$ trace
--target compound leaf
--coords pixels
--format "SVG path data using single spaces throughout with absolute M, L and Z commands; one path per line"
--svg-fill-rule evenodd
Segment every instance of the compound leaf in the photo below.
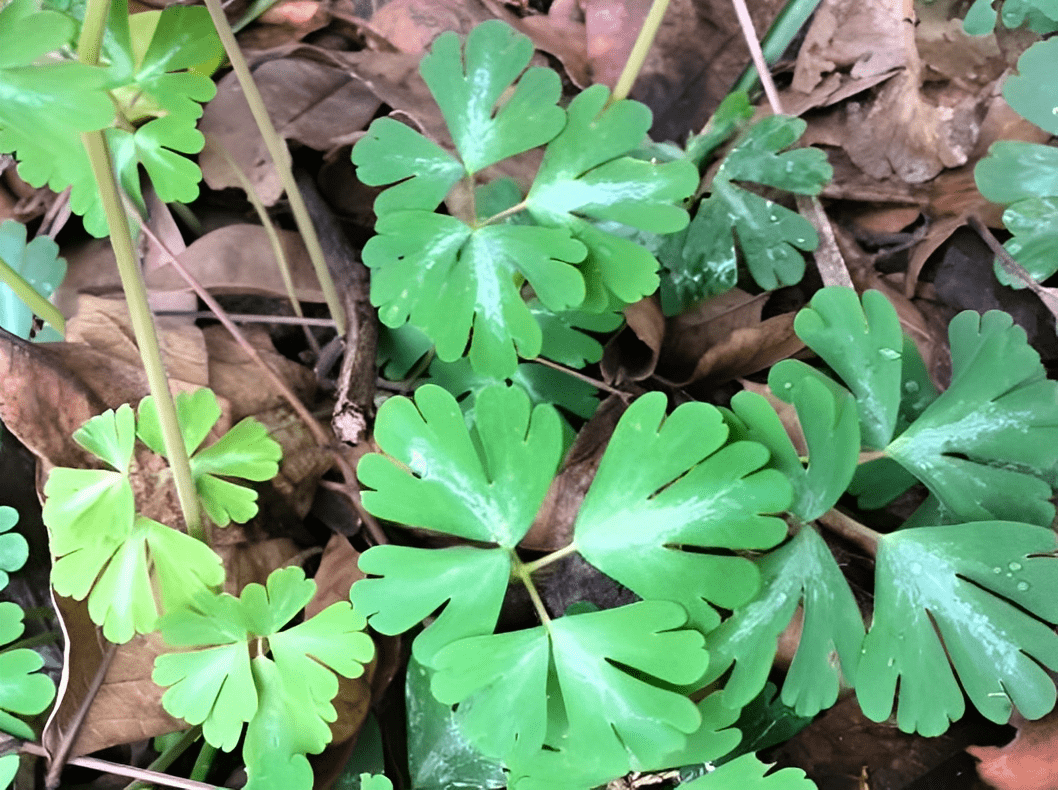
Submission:
M 28 558 L 29 548 L 26 539 L 20 534 L 16 532 L 10 532 L 18 522 L 19 514 L 15 509 L 9 506 L 0 506 L 0 590 L 4 589 L 10 580 L 8 574 L 21 568 Z
M 740 608 L 707 637 L 711 660 L 703 684 L 715 681 L 734 663 L 734 669 L 722 692 L 724 703 L 735 710 L 749 704 L 765 686 L 776 652 L 779 635 L 788 626 L 799 604 L 804 606 L 804 621 L 800 642 L 783 687 L 782 702 L 794 708 L 799 716 L 812 716 L 835 703 L 843 680 L 850 686 L 854 684 L 865 630 L 857 604 L 828 547 L 811 526 L 805 526 L 790 541 L 758 561 L 762 579 L 762 591 L 754 601 Z
M 1035 280 L 1042 282 L 1058 271 L 1058 244 L 1055 240 L 1058 229 L 1058 197 L 1032 198 L 1016 202 L 1003 212 L 1003 222 L 1013 237 L 1004 243 L 1005 248 L 1028 272 Z M 997 261 L 995 265 L 996 278 L 1003 284 L 1016 289 L 1024 288 L 1025 284 L 1011 277 Z
M 782 473 L 762 468 L 768 460 L 768 449 L 751 441 L 725 445 L 729 432 L 718 409 L 703 403 L 685 403 L 664 419 L 666 400 L 662 393 L 650 393 L 640 398 L 621 416 L 574 525 L 575 543 L 586 560 L 643 598 L 676 600 L 687 609 L 691 625 L 707 633 L 719 624 L 719 616 L 706 600 L 731 609 L 749 600 L 758 591 L 759 575 L 752 563 L 743 557 L 686 552 L 677 547 L 745 549 L 771 548 L 787 535 L 784 520 L 760 514 L 781 512 L 790 506 L 792 488 Z
M 45 298 L 50 297 L 66 275 L 66 261 L 58 255 L 59 247 L 49 236 L 39 236 L 28 243 L 26 227 L 17 221 L 9 220 L 0 224 L 0 258 L 17 273 L 39 294 Z M 28 339 L 33 325 L 34 311 L 6 284 L 0 287 L 0 327 L 24 339 Z
M 875 449 L 884 449 L 891 439 L 896 425 L 901 401 L 901 390 L 903 338 L 895 309 L 879 291 L 868 291 L 863 294 L 862 305 L 853 290 L 845 287 L 826 287 L 817 292 L 808 306 L 797 314 L 794 325 L 797 335 L 837 373 L 856 398 L 864 444 Z
M 55 693 L 55 686 L 49 677 L 37 672 L 44 664 L 40 655 L 30 649 L 19 648 L 0 652 L 0 731 L 28 739 L 35 739 L 34 731 L 14 715 L 35 715 L 43 711 L 52 700 Z M 22 608 L 11 602 L 0 602 L 0 648 L 20 637 L 24 629 Z
M 348 677 L 358 676 L 374 652 L 370 639 L 363 634 L 364 619 L 343 602 L 336 603 L 311 619 L 283 633 L 282 628 L 303 608 L 315 592 L 315 583 L 306 580 L 300 568 L 290 567 L 272 572 L 265 585 L 247 584 L 238 600 L 227 593 L 193 602 L 192 608 L 178 610 L 163 617 L 159 625 L 163 637 L 169 645 L 202 649 L 162 655 L 156 659 L 153 679 L 158 685 L 170 687 L 162 697 L 162 705 L 170 714 L 203 726 L 203 734 L 210 744 L 229 751 L 237 744 L 244 721 L 252 723 L 253 735 L 248 729 L 247 742 L 259 747 L 266 731 L 278 725 L 272 721 L 278 707 L 298 713 L 287 726 L 299 732 L 289 738 L 306 749 L 295 754 L 321 751 L 330 737 L 326 723 L 336 718 L 331 701 L 338 688 L 333 671 Z M 266 639 L 273 652 L 273 660 L 258 654 L 251 662 L 248 640 Z
M 727 790 L 727 788 L 739 788 L 739 790 L 815 790 L 816 786 L 801 769 L 787 768 L 771 773 L 767 773 L 772 766 L 761 762 L 754 754 L 747 754 L 720 766 L 703 776 L 682 786 L 688 790 Z
M 1025 718 L 1036 719 L 1049 712 L 1055 704 L 1055 685 L 1043 667 L 1058 669 L 1058 639 L 1051 624 L 1058 622 L 1058 606 L 1053 595 L 1054 563 L 1054 534 L 1050 529 L 1012 522 L 984 521 L 974 523 L 901 530 L 881 537 L 876 563 L 874 621 L 864 643 L 855 689 L 864 714 L 877 722 L 889 717 L 899 679 L 898 725 L 902 731 L 937 736 L 964 713 L 963 689 L 980 712 L 992 721 L 1006 723 L 1014 704 Z
M 995 143 L 989 148 L 988 156 L 979 161 L 974 170 L 976 184 L 982 195 L 994 203 L 1007 204 L 1034 197 L 1040 198 L 1058 195 L 1058 148 L 1028 142 L 1004 140 Z
M 1017 66 L 1019 73 L 1005 80 L 1003 86 L 1003 96 L 1017 113 L 1051 134 L 1058 134 L 1058 119 L 1053 111 L 1058 104 L 1058 93 L 1052 84 L 1051 70 L 1058 54 L 1058 42 L 1049 39 L 1037 42 L 1028 48 L 1019 58 Z
M 810 222 L 795 212 L 732 184 L 735 180 L 759 183 L 799 194 L 817 194 L 833 174 L 823 152 L 808 148 L 778 153 L 801 137 L 805 128 L 804 120 L 785 116 L 771 116 L 752 126 L 744 138 L 727 156 L 714 177 L 710 196 L 702 201 L 688 233 L 687 246 L 682 256 L 685 262 L 695 261 L 702 271 L 714 272 L 713 279 L 730 270 L 736 258 L 735 238 L 742 250 L 747 267 L 758 285 L 767 290 L 799 282 L 804 272 L 804 258 L 798 250 L 813 251 L 818 244 L 818 237 Z
M 1025 334 L 1006 313 L 991 311 L 982 316 L 969 310 L 956 316 L 948 327 L 952 359 L 952 383 L 884 452 L 921 480 L 958 520 L 1008 519 L 1048 526 L 1055 515 L 1048 480 L 1054 468 L 1053 448 L 1058 442 L 1058 391 L 1054 382 L 1048 380 L 1037 353 L 1027 342 Z
M 510 555 L 504 550 L 455 547 L 435 550 L 390 545 L 372 547 L 361 555 L 358 565 L 362 571 L 382 578 L 360 580 L 353 586 L 350 596 L 357 610 L 369 617 L 373 628 L 383 634 L 394 635 L 408 630 L 443 606 L 445 610 L 413 641 L 413 653 L 420 664 L 429 665 L 438 650 L 448 644 L 464 637 L 491 633 L 495 627 L 511 573 Z
M 556 105 L 562 91 L 559 76 L 551 69 L 533 68 L 526 70 L 534 50 L 532 42 L 499 20 L 490 20 L 475 27 L 467 37 L 464 60 L 458 36 L 452 31 L 438 37 L 420 65 L 420 72 L 442 113 L 467 172 L 473 174 L 492 164 L 548 142 L 561 131 L 565 122 L 565 113 Z M 498 110 L 495 105 L 516 80 L 518 85 Z
M 540 406 L 531 412 L 528 397 L 520 389 L 497 386 L 485 390 L 478 396 L 476 433 L 481 445 L 480 453 L 472 440 L 458 403 L 448 392 L 434 385 L 424 385 L 415 392 L 414 401 L 401 397 L 390 398 L 379 410 L 375 428 L 375 441 L 393 460 L 377 454 L 366 455 L 359 464 L 358 477 L 371 490 L 363 493 L 364 506 L 378 517 L 509 548 L 516 546 L 533 521 L 557 467 L 561 446 L 561 427 L 553 408 Z
M 657 261 L 642 247 L 588 224 L 585 219 L 601 222 L 611 221 L 650 232 L 669 233 L 681 230 L 689 223 L 686 211 L 676 204 L 690 196 L 699 183 L 697 169 L 686 159 L 658 164 L 627 156 L 640 145 L 651 123 L 651 113 L 645 105 L 625 99 L 608 106 L 609 88 L 595 84 L 574 98 L 568 109 L 569 119 L 561 133 L 548 145 L 542 164 L 525 202 L 530 214 L 542 224 L 566 228 L 586 245 L 590 254 L 583 268 L 599 276 L 586 278 L 592 286 L 599 281 L 625 302 L 634 302 L 658 288 Z M 624 261 L 622 266 L 614 265 L 615 246 L 638 248 L 639 254 Z M 602 291 L 587 296 L 587 306 L 605 305 L 607 297 Z

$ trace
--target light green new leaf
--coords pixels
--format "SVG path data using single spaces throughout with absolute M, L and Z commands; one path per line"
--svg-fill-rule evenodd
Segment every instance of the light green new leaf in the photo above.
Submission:
M 49 236 L 39 236 L 28 243 L 26 226 L 12 220 L 8 220 L 0 224 L 0 259 L 15 271 L 43 298 L 49 298 L 66 275 L 66 261 L 58 255 L 59 247 Z M 0 327 L 24 339 L 28 339 L 33 325 L 34 311 L 6 284 L 0 286 Z
M 43 711 L 54 698 L 55 686 L 49 677 L 37 672 L 43 665 L 43 659 L 35 652 L 29 649 L 20 648 L 0 653 L 0 731 L 31 740 L 35 738 L 34 731 L 14 715 L 35 715 Z M 20 637 L 24 630 L 22 609 L 11 601 L 0 602 L 0 648 Z
M 1003 222 L 1013 237 L 1003 244 L 1008 253 L 1020 263 L 1036 281 L 1042 282 L 1058 271 L 1058 243 L 1055 238 L 1058 233 L 1058 197 L 1024 199 L 1008 207 L 1003 214 Z M 1011 277 L 997 260 L 995 267 L 996 278 L 1003 284 L 1016 289 L 1027 287 L 1024 283 Z
M 1053 594 L 1055 571 L 1055 536 L 1050 529 L 1012 522 L 984 521 L 976 523 L 908 529 L 881 536 L 876 564 L 874 621 L 864 643 L 855 689 L 864 714 L 877 722 L 889 718 L 898 681 L 897 721 L 901 730 L 931 736 L 940 734 L 964 712 L 963 689 L 983 715 L 995 722 L 1006 723 L 1014 705 L 1025 718 L 1036 719 L 1051 711 L 1056 699 L 1054 683 L 1043 667 L 1058 671 L 1058 639 L 1052 626 L 1058 621 L 1058 602 Z
M 687 403 L 664 419 L 666 400 L 662 393 L 650 393 L 639 398 L 622 416 L 605 452 L 574 526 L 575 542 L 584 559 L 643 598 L 678 601 L 687 609 L 691 625 L 707 633 L 719 624 L 719 617 L 707 600 L 729 609 L 747 602 L 759 590 L 759 575 L 753 564 L 743 557 L 687 552 L 680 547 L 743 549 L 765 549 L 778 544 L 787 534 L 784 520 L 761 514 L 781 512 L 791 506 L 791 485 L 776 469 L 761 469 L 769 459 L 767 448 L 750 441 L 725 445 L 729 432 L 718 409 L 705 403 Z
M 785 116 L 771 116 L 760 121 L 750 128 L 745 137 L 727 156 L 714 177 L 710 196 L 702 201 L 689 231 L 682 257 L 686 265 L 694 263 L 704 272 L 712 272 L 713 280 L 732 269 L 736 256 L 736 238 L 748 269 L 758 285 L 767 290 L 799 282 L 804 272 L 804 258 L 800 251 L 815 250 L 819 239 L 811 224 L 797 213 L 735 185 L 733 181 L 753 182 L 800 194 L 817 194 L 833 174 L 823 152 L 808 148 L 778 153 L 801 137 L 805 127 L 805 121 Z
M 374 775 L 363 773 L 360 776 L 360 790 L 393 790 L 392 782 L 388 778 L 383 775 Z
M 920 479 L 958 520 L 1008 519 L 1049 526 L 1054 516 L 1049 480 L 1055 466 L 1054 447 L 1058 445 L 1058 385 L 1048 379 L 1037 353 L 1027 342 L 1025 334 L 1006 313 L 991 311 L 983 316 L 969 310 L 955 317 L 949 327 L 952 362 L 952 383 L 911 426 L 885 449 L 885 454 Z
M 19 764 L 19 756 L 16 754 L 8 754 L 0 758 L 0 787 L 4 790 L 10 786 L 18 770 Z
M 854 402 L 848 391 L 836 386 L 830 387 L 812 377 L 805 377 L 788 390 L 780 386 L 774 391 L 782 400 L 793 403 L 809 450 L 809 465 L 805 468 L 777 414 L 764 397 L 748 391 L 739 392 L 732 398 L 731 408 L 743 424 L 737 432 L 738 437 L 760 442 L 771 451 L 771 465 L 783 473 L 793 485 L 795 499 L 789 510 L 806 523 L 819 517 L 834 505 L 847 488 L 857 467 L 860 445 L 859 426 Z M 781 373 L 781 363 L 773 368 L 773 373 Z
M 390 545 L 372 547 L 361 555 L 358 565 L 362 571 L 382 578 L 360 580 L 353 585 L 350 597 L 358 611 L 369 617 L 373 628 L 382 634 L 395 635 L 408 630 L 443 606 L 443 612 L 413 641 L 413 653 L 420 664 L 429 665 L 439 648 L 464 637 L 493 633 L 511 574 L 511 559 L 507 550 L 458 547 L 442 549 L 424 549 Z
M 375 441 L 393 460 L 377 454 L 368 454 L 359 462 L 358 477 L 370 490 L 363 492 L 364 507 L 378 517 L 509 548 L 516 546 L 533 521 L 557 467 L 561 446 L 561 429 L 554 408 L 540 406 L 531 413 L 528 397 L 520 389 L 497 386 L 484 391 L 477 397 L 476 428 L 482 452 L 475 447 L 456 399 L 439 387 L 425 384 L 416 391 L 414 402 L 401 396 L 388 399 L 379 410 L 375 427 Z
M 698 185 L 698 170 L 686 160 L 657 164 L 628 156 L 642 142 L 651 124 L 651 113 L 645 105 L 626 99 L 608 105 L 609 89 L 597 84 L 580 93 L 568 106 L 569 119 L 564 129 L 548 146 L 541 166 L 525 201 L 530 214 L 541 224 L 564 227 L 587 246 L 589 254 L 583 268 L 590 273 L 586 280 L 594 287 L 599 281 L 624 302 L 635 302 L 657 289 L 657 261 L 641 247 L 589 224 L 585 220 L 617 222 L 638 229 L 658 233 L 673 233 L 687 226 L 689 216 L 679 203 L 690 196 Z M 609 299 L 603 291 L 587 295 L 586 308 L 599 312 Z M 619 262 L 614 257 L 626 247 L 638 248 L 638 253 Z
M 837 373 L 856 398 L 863 440 L 868 447 L 882 450 L 891 440 L 897 421 L 901 400 L 901 387 L 903 338 L 895 309 L 879 291 L 868 291 L 863 294 L 862 305 L 852 289 L 841 287 L 826 287 L 817 292 L 808 306 L 797 314 L 794 325 L 797 335 Z M 779 392 L 785 387 L 785 383 L 774 391 Z
M 373 270 L 371 300 L 380 310 L 381 321 L 394 328 L 409 320 L 434 340 L 439 358 L 449 362 L 463 356 L 472 328 L 470 358 L 476 370 L 500 377 L 511 375 L 517 364 L 516 351 L 526 358 L 538 356 L 542 341 L 541 330 L 520 293 L 515 279 L 524 276 L 542 302 L 552 310 L 561 311 L 579 305 L 584 295 L 583 275 L 570 263 L 584 259 L 584 246 L 559 229 L 497 223 L 474 230 L 453 217 L 418 211 L 401 211 L 383 215 L 375 226 L 378 234 L 364 246 L 364 261 Z
M 706 668 L 707 658 L 700 634 L 682 628 L 687 613 L 669 601 L 645 601 L 616 609 L 564 617 L 545 627 L 466 639 L 447 646 L 436 655 L 433 692 L 440 701 L 470 707 L 462 716 L 463 733 L 486 754 L 519 763 L 531 758 L 545 741 L 548 718 L 548 675 L 549 653 L 554 664 L 558 689 L 569 723 L 570 737 L 607 753 L 622 752 L 635 765 L 653 764 L 662 756 L 684 746 L 688 734 L 696 732 L 702 720 L 699 711 L 688 698 L 654 683 L 679 684 L 694 682 Z M 520 716 L 507 715 L 511 709 L 520 711 Z
M 1028 142 L 1005 140 L 994 143 L 989 149 L 988 156 L 979 161 L 974 170 L 975 179 L 979 192 L 990 201 L 1001 204 L 1010 204 L 1033 197 L 1040 198 L 1058 195 L 1058 148 Z
M 1006 79 L 1003 85 L 1003 95 L 1011 107 L 1019 114 L 1051 134 L 1058 134 L 1058 116 L 1053 112 L 1058 103 L 1058 93 L 1052 81 L 1053 64 L 1058 56 L 1058 41 L 1049 39 L 1032 44 L 1019 58 L 1017 68 L 1019 73 Z
M 296 754 L 321 751 L 330 737 L 326 723 L 336 718 L 331 700 L 339 687 L 333 673 L 355 678 L 373 654 L 372 641 L 362 633 L 364 618 L 342 602 L 330 606 L 315 617 L 287 631 L 280 631 L 308 602 L 315 592 L 315 584 L 305 579 L 302 569 L 293 566 L 272 572 L 265 585 L 248 584 L 238 599 L 226 594 L 195 600 L 191 609 L 178 610 L 163 617 L 159 625 L 163 638 L 172 646 L 205 648 L 158 656 L 152 678 L 158 685 L 170 687 L 161 700 L 164 708 L 172 715 L 203 726 L 203 735 L 211 745 L 230 751 L 238 741 L 243 722 L 250 722 L 257 735 L 247 734 L 247 741 L 278 725 L 272 719 L 278 706 L 299 712 L 286 727 L 298 730 L 299 744 L 309 746 Z M 273 660 L 258 655 L 251 664 L 249 640 L 257 643 L 263 637 L 273 652 Z M 262 661 L 274 668 L 261 670 Z
M 127 404 L 92 418 L 73 435 L 75 441 L 114 470 L 57 468 L 52 470 L 44 487 L 45 500 L 42 517 L 49 530 L 52 554 L 60 558 L 75 552 L 85 554 L 75 562 L 80 567 L 86 563 L 98 572 L 100 566 L 132 531 L 135 514 L 134 497 L 128 476 L 135 440 L 135 419 L 131 408 Z M 95 572 L 88 576 L 56 574 L 57 563 L 53 570 L 53 582 L 60 594 L 83 599 L 94 581 Z
M 722 692 L 724 703 L 736 710 L 748 704 L 765 686 L 776 652 L 779 635 L 789 624 L 800 603 L 804 608 L 804 621 L 799 645 L 783 686 L 782 700 L 802 716 L 812 716 L 835 703 L 842 684 L 853 685 L 865 631 L 857 604 L 828 547 L 811 526 L 804 526 L 794 538 L 758 561 L 762 578 L 762 591 L 754 601 L 736 610 L 732 616 L 707 636 L 711 662 L 702 684 L 714 682 L 734 663 L 734 669 Z
M 212 445 L 197 450 L 222 414 L 214 392 L 203 387 L 193 393 L 179 393 L 176 398 L 177 413 L 185 446 L 190 456 L 191 472 L 203 509 L 218 526 L 224 527 L 233 522 L 244 523 L 257 514 L 257 491 L 224 479 L 229 477 L 255 481 L 269 480 L 277 474 L 282 453 L 280 445 L 270 437 L 267 428 L 254 418 L 247 417 L 234 426 Z M 165 452 L 157 410 L 152 396 L 148 396 L 140 402 L 137 435 L 153 451 L 164 456 Z
M 378 218 L 393 211 L 412 210 L 434 211 L 456 183 L 465 173 L 463 166 L 435 143 L 404 124 L 388 117 L 374 120 L 365 134 L 352 149 L 352 161 L 357 168 L 357 178 L 365 184 L 377 186 L 402 182 L 383 191 L 374 202 L 374 210 Z
M 420 72 L 442 112 L 457 150 L 468 173 L 475 173 L 492 164 L 548 142 L 561 131 L 565 122 L 565 113 L 556 105 L 562 91 L 559 77 L 553 70 L 536 67 L 526 70 L 534 50 L 532 41 L 499 20 L 490 20 L 475 27 L 467 38 L 464 59 L 457 34 L 449 31 L 438 37 L 421 63 Z M 516 80 L 518 85 L 498 110 L 495 106 Z
M 14 508 L 7 506 L 0 506 L 0 590 L 4 589 L 9 581 L 9 574 L 21 568 L 27 560 L 29 552 L 28 543 L 22 535 L 16 532 L 10 532 L 18 522 L 19 514 Z
M 806 777 L 804 771 L 794 768 L 787 768 L 771 773 L 766 773 L 772 766 L 761 762 L 755 755 L 747 754 L 737 759 L 719 766 L 707 774 L 684 785 L 685 790 L 727 790 L 734 788 L 741 790 L 815 790 L 816 785 Z

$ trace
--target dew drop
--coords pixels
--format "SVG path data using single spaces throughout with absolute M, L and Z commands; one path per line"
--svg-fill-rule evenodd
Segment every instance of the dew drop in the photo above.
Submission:
M 780 219 L 778 215 L 773 214 L 769 216 L 769 221 L 772 223 L 777 223 L 781 220 Z
M 904 383 L 904 390 L 910 394 L 915 394 L 919 392 L 920 386 L 917 381 L 910 380 Z
M 916 575 L 920 575 L 922 573 L 923 569 L 922 565 L 917 562 L 913 562 L 910 566 L 910 570 L 912 574 Z
M 1009 570 L 1015 572 L 1021 570 L 1023 566 L 1018 562 L 1014 561 L 1010 562 L 1008 566 Z
M 1000 574 L 1002 572 L 1002 568 L 998 567 L 994 567 L 992 571 L 996 574 Z
M 803 244 L 805 243 L 805 239 L 803 238 L 797 238 L 796 241 L 797 244 Z
M 895 659 L 891 656 L 887 661 L 887 666 L 892 667 L 895 663 Z
M 889 360 L 895 360 L 901 358 L 901 353 L 895 349 L 887 348 L 882 348 L 878 350 L 879 355 Z
M 792 389 L 793 385 L 792 382 L 785 382 L 783 385 L 784 389 Z
M 1016 586 L 1017 590 L 1024 592 L 1029 590 L 1031 585 L 1025 581 L 1019 581 Z

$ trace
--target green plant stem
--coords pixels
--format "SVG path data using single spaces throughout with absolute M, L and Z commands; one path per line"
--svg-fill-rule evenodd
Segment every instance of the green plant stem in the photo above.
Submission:
M 480 227 L 495 224 L 505 219 L 526 209 L 528 204 L 524 200 L 519 203 L 511 207 L 492 216 L 480 223 Z
M 862 451 L 858 457 L 857 464 L 864 464 L 887 457 L 885 451 L 881 450 Z
M 284 142 L 278 134 L 269 116 L 262 97 L 255 83 L 222 8 L 219 0 L 205 0 L 205 4 L 238 80 L 288 198 L 295 221 L 315 270 L 329 309 L 335 321 L 339 335 L 345 337 L 347 324 L 344 308 L 326 264 L 325 257 L 313 224 L 301 194 L 295 182 L 289 159 L 289 153 Z
M 774 114 L 778 115 L 783 113 L 781 102 L 769 71 L 745 0 L 732 0 L 742 32 L 753 62 L 756 67 L 770 105 Z
M 147 770 L 160 772 L 164 772 L 177 759 L 201 737 L 202 731 L 201 725 L 197 725 L 185 731 L 180 738 L 167 748 L 154 760 L 148 765 Z M 137 780 L 127 785 L 123 790 L 145 790 L 152 785 L 141 780 Z
M 876 532 L 841 512 L 836 509 L 831 509 L 817 520 L 818 522 L 834 533 L 860 546 L 872 557 L 877 556 L 878 544 L 881 536 Z
M 61 312 L 49 301 L 36 291 L 30 283 L 26 280 L 0 256 L 0 280 L 10 287 L 17 297 L 23 302 L 36 314 L 53 326 L 60 334 L 65 335 L 65 320 Z
M 127 303 L 132 327 L 152 395 L 156 403 L 165 449 L 172 472 L 179 502 L 189 535 L 200 540 L 206 540 L 202 524 L 188 456 L 177 418 L 175 405 L 162 359 L 159 344 L 129 227 L 129 220 L 124 210 L 104 132 L 96 131 L 83 134 L 82 138 L 101 197 L 110 233 L 110 239 Z M 97 60 L 108 11 L 110 0 L 89 0 L 78 50 L 81 61 L 89 65 L 96 65 L 96 60 L 89 60 L 93 52 Z M 85 35 L 89 30 L 98 31 L 99 41 L 86 40 Z
M 191 772 L 189 778 L 194 781 L 204 782 L 213 764 L 218 749 L 204 740 Z
M 522 565 L 525 573 L 530 574 L 538 570 L 577 552 L 579 549 L 575 542 L 560 549 L 550 553 L 534 561 Z
M 551 620 L 540 596 L 531 578 L 531 572 L 526 564 L 522 563 L 513 550 L 510 553 L 512 564 L 512 575 L 520 580 L 525 587 L 541 622 L 545 629 L 550 630 Z
M 635 81 L 641 70 L 668 6 L 670 0 L 653 0 L 652 4 L 610 98 L 611 103 L 627 98 Z
M 43 645 L 57 643 L 59 640 L 59 634 L 53 631 L 49 631 L 31 637 L 27 637 L 18 641 L 5 646 L 0 650 L 0 654 L 6 653 L 18 649 L 32 648 Z

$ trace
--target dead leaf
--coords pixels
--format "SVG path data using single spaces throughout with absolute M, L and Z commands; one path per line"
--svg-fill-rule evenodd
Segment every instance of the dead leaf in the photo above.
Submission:
M 1016 713 L 1010 722 L 1018 729 L 1015 738 L 1005 746 L 969 746 L 965 750 L 978 760 L 977 772 L 981 779 L 997 790 L 1058 790 L 1058 713 L 1053 712 L 1040 720 L 1028 721 Z
M 652 375 L 657 364 L 660 350 L 665 334 L 665 318 L 657 301 L 651 297 L 627 306 L 624 311 L 627 327 L 611 338 L 605 347 L 600 366 L 604 379 L 610 383 L 634 381 L 641 381 Z
M 380 102 L 367 86 L 344 70 L 301 58 L 281 58 L 260 64 L 252 73 L 277 131 L 282 137 L 321 151 L 328 151 L 350 141 L 348 135 L 363 129 L 376 113 Z M 274 205 L 282 194 L 282 186 L 235 75 L 231 73 L 221 79 L 216 96 L 206 107 L 198 128 L 217 144 L 222 145 L 247 176 L 265 205 Z M 241 184 L 222 156 L 207 147 L 198 158 L 206 182 L 212 189 L 241 188 Z
M 443 32 L 453 30 L 463 36 L 481 22 L 495 17 L 480 2 L 463 0 L 390 0 L 373 15 L 370 20 L 373 28 L 382 35 L 400 52 L 422 55 L 435 38 Z
M 345 536 L 338 534 L 333 534 L 324 548 L 319 567 L 314 577 L 316 592 L 305 608 L 306 619 L 312 617 L 335 602 L 348 600 L 351 585 L 367 576 L 358 568 L 359 553 L 355 550 Z
M 209 292 L 219 294 L 231 293 L 264 295 L 286 298 L 287 293 L 265 229 L 259 225 L 235 224 L 213 230 L 195 241 L 176 257 Z M 300 301 L 321 303 L 325 301 L 315 272 L 299 234 L 293 231 L 277 230 L 288 260 L 295 293 Z M 147 274 L 146 280 L 150 290 L 188 290 L 189 286 L 170 264 L 166 264 Z

